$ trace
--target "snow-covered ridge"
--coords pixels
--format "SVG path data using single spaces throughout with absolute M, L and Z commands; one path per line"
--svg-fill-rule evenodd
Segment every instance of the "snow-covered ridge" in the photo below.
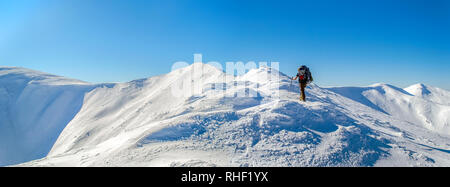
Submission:
M 74 79 L 71 79 L 59 76 L 41 72 L 29 69 L 17 67 L 8 67 L 0 66 L 0 76 L 4 79 L 8 79 L 13 81 L 16 80 L 21 80 L 28 81 L 29 84 L 34 84 L 55 85 L 88 85 L 89 83 L 82 81 Z
M 404 89 L 406 91 L 411 94 L 415 96 L 418 96 L 424 99 L 440 104 L 446 105 L 450 105 L 450 91 L 434 87 L 424 85 L 424 84 L 419 83 L 410 86 Z
M 449 156 L 448 106 L 441 97 L 448 97 L 448 91 L 427 87 L 428 97 L 420 96 L 412 89 L 402 89 L 388 84 L 380 84 L 363 87 L 322 88 L 314 84 L 307 87 L 307 103 L 298 102 L 298 84 L 290 84 L 289 76 L 267 67 L 250 70 L 245 74 L 237 77 L 229 75 L 211 65 L 195 63 L 188 67 L 176 70 L 164 75 L 124 83 L 95 85 L 57 78 L 74 84 L 57 84 L 54 76 L 43 76 L 38 73 L 23 73 L 24 80 L 10 77 L 12 71 L 16 78 L 20 71 L 0 69 L 0 94 L 9 97 L 0 97 L 1 106 L 0 115 L 0 165 L 8 165 L 41 158 L 23 165 L 31 166 L 227 166 L 374 166 L 381 165 L 450 166 Z M 172 93 L 173 86 L 185 80 L 194 84 L 193 92 L 178 98 Z M 51 84 L 33 84 L 29 79 L 39 75 L 41 83 L 54 82 Z M 254 93 L 246 97 L 238 96 L 241 92 Z
M 93 85 L 85 82 L 53 75 L 23 68 L 11 67 L 0 67 L 0 165 L 19 163 L 44 157 L 48 153 L 61 132 L 77 113 L 83 104 L 84 94 L 88 92 L 98 85 Z
M 437 133 L 450 135 L 450 106 L 445 99 L 450 97 L 450 92 L 441 89 L 423 85 L 424 84 L 416 84 L 404 89 L 398 88 L 392 85 L 379 83 L 366 87 L 342 87 L 330 88 L 328 89 L 381 112 L 385 113 L 402 120 L 418 125 L 422 125 L 424 127 Z

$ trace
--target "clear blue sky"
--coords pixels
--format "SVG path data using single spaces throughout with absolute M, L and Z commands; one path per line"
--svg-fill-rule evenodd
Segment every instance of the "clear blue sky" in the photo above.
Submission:
M 324 86 L 361 86 L 379 82 L 389 83 L 401 87 L 420 82 L 450 90 L 450 0 L 308 0 L 304 1 L 262 0 L 0 0 L 0 66 L 19 66 L 92 82 L 124 82 L 170 72 L 171 64 L 177 61 L 193 62 L 193 53 L 202 53 L 204 62 L 217 61 L 224 63 L 230 61 L 278 61 L 282 72 L 294 75 L 298 66 L 304 64 L 310 66 L 317 84 Z

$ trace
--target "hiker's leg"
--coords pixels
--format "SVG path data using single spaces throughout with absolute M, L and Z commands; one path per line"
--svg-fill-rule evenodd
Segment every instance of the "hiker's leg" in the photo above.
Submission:
M 302 93 L 303 93 L 302 90 L 302 85 L 303 84 L 299 83 L 299 87 L 300 95 L 299 100 L 302 100 L 302 96 L 303 98 Z
M 301 98 L 303 101 L 307 101 L 305 100 L 306 98 L 305 91 L 306 83 L 302 83 L 300 84 L 301 90 Z

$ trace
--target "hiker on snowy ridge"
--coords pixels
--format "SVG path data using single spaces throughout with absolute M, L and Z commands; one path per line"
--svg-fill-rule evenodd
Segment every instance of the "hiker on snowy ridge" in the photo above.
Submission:
M 301 101 L 306 101 L 305 90 L 305 86 L 306 88 L 307 84 L 311 83 L 313 80 L 311 73 L 308 67 L 304 65 L 302 65 L 298 70 L 297 76 L 291 79 L 293 80 L 297 80 L 295 79 L 299 78 L 300 92 L 301 93 L 300 98 Z

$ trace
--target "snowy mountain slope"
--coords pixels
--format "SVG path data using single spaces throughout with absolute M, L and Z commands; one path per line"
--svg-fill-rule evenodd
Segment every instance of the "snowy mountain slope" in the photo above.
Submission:
M 388 84 L 376 84 L 368 87 L 346 87 L 330 88 L 328 89 L 340 94 L 353 100 L 364 104 L 374 109 L 388 114 L 392 116 L 411 123 L 424 126 L 426 128 L 442 134 L 450 135 L 450 105 L 446 99 L 450 97 L 450 92 L 436 88 L 427 87 L 422 84 L 413 85 L 404 90 Z
M 433 102 L 436 103 L 444 105 L 450 105 L 450 93 L 449 91 L 434 87 L 423 85 L 425 84 L 418 83 L 420 84 L 415 84 L 408 87 L 404 89 L 406 91 L 411 94 Z
M 429 130 L 421 124 L 413 123 L 404 119 L 409 111 L 395 110 L 380 103 L 398 102 L 391 99 L 396 94 L 400 95 L 398 100 L 402 101 L 413 95 L 401 89 L 385 85 L 373 86 L 368 88 L 322 88 L 314 84 L 307 87 L 307 103 L 298 102 L 298 88 L 296 84 L 290 85 L 289 77 L 273 69 L 266 67 L 251 70 L 244 75 L 235 77 L 226 74 L 210 65 L 195 63 L 191 66 L 160 76 L 106 86 L 97 86 L 85 94 L 83 103 L 79 111 L 67 125 L 45 158 L 22 164 L 21 166 L 394 166 L 450 166 L 450 136 Z M 191 86 L 181 92 L 172 91 L 184 81 Z M 389 96 L 379 96 L 377 92 L 371 91 L 374 86 L 376 91 L 381 91 Z M 439 116 L 432 116 L 439 120 Z
M 44 157 L 48 153 L 61 132 L 72 118 L 76 115 L 83 103 L 84 93 L 88 92 L 94 88 L 94 86 L 84 82 L 22 68 L 6 67 L 0 67 L 0 166 L 4 165 L 24 162 Z

